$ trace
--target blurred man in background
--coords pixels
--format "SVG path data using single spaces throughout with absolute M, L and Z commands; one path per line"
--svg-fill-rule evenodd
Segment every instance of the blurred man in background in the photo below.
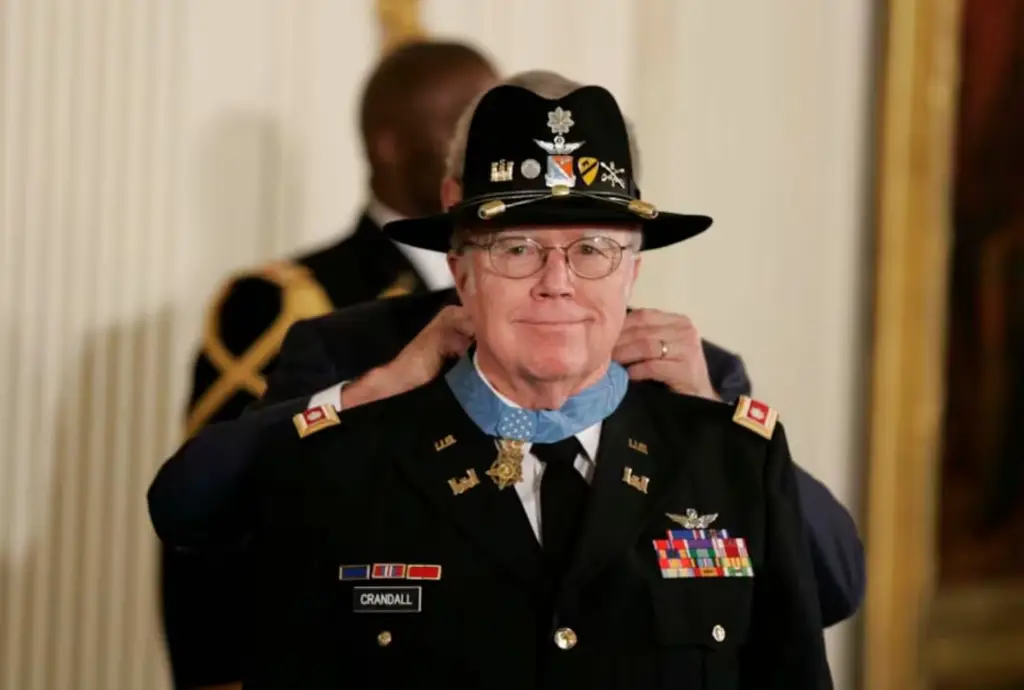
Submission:
M 458 118 L 474 97 L 498 80 L 489 59 L 467 45 L 451 42 L 421 41 L 397 47 L 376 68 L 366 83 L 360 110 L 360 127 L 370 174 L 367 206 L 348 237 L 318 251 L 267 265 L 231 278 L 210 305 L 202 344 L 195 362 L 187 425 L 189 437 L 210 422 L 233 419 L 266 389 L 265 373 L 274 364 L 287 329 L 295 321 L 368 300 L 450 287 L 451 278 L 443 256 L 390 242 L 379 230 L 385 223 L 405 217 L 441 212 L 438 190 L 444 173 L 446 149 Z M 245 563 L 236 555 L 214 557 L 164 550 L 162 580 L 164 626 L 177 688 L 224 686 L 240 679 L 241 633 L 248 615 L 242 590 Z

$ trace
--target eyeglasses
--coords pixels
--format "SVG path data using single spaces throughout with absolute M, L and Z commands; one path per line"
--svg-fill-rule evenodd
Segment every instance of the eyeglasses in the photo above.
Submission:
M 587 236 L 578 239 L 564 246 L 545 246 L 528 237 L 499 237 L 485 244 L 470 242 L 466 244 L 487 250 L 492 268 L 501 275 L 511 278 L 524 278 L 538 273 L 546 265 L 549 252 L 557 251 L 563 254 L 570 270 L 579 277 L 586 279 L 601 279 L 613 273 L 620 265 L 623 253 L 629 246 L 619 244 L 610 238 L 602 236 Z

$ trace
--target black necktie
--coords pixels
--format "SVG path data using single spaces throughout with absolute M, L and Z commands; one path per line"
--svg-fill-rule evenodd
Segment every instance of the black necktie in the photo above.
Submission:
M 584 450 L 575 435 L 553 444 L 533 444 L 530 451 L 545 464 L 541 484 L 541 512 L 540 516 L 542 545 L 555 577 L 561 577 L 564 573 L 583 520 L 589 489 L 587 482 L 574 467 L 574 461 Z

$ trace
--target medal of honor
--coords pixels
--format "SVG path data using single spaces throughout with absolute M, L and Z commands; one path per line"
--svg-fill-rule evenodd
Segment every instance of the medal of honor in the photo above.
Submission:
M 522 481 L 522 465 L 524 454 L 523 449 L 525 441 L 520 440 L 500 439 L 498 443 L 499 453 L 486 474 L 491 477 L 500 490 Z

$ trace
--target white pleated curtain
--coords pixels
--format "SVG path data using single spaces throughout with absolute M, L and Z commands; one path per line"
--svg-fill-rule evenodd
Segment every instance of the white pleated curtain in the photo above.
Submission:
M 146 514 L 145 491 L 159 465 L 181 440 L 191 363 L 207 301 L 228 271 L 343 236 L 366 198 L 355 110 L 360 84 L 379 52 L 376 6 L 368 0 L 0 0 L 0 690 L 159 690 L 170 688 L 158 615 L 157 546 Z M 869 11 L 855 3 L 710 3 L 703 0 L 520 0 L 421 0 L 422 21 L 430 34 L 471 39 L 486 48 L 504 71 L 543 67 L 609 86 L 638 123 L 644 156 L 643 191 L 657 204 L 716 216 L 714 235 L 650 257 L 635 302 L 689 312 L 712 339 L 743 354 L 760 393 L 783 411 L 798 458 L 855 508 L 849 418 L 855 390 L 850 341 L 858 284 L 862 160 L 866 139 Z M 829 640 L 840 678 L 849 656 L 846 630 Z

